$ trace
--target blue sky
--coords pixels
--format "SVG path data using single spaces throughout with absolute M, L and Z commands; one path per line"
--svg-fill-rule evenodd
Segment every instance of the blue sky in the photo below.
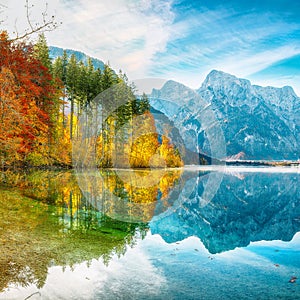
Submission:
M 150 77 L 157 77 L 177 80 L 193 88 L 198 88 L 210 70 L 217 69 L 248 79 L 257 84 L 278 86 L 291 85 L 300 96 L 300 1 L 268 0 L 237 1 L 231 0 L 224 1 L 214 0 L 193 1 L 181 0 L 53 0 L 49 4 L 49 12 L 55 14 L 57 20 L 64 23 L 54 32 L 47 33 L 48 43 L 53 45 L 81 50 L 106 62 L 109 61 L 112 67 L 124 70 L 131 79 Z M 17 18 L 20 26 L 22 15 L 19 0 L 1 1 L 11 8 L 8 19 L 13 20 Z M 37 20 L 44 1 L 32 0 L 32 3 L 36 2 L 36 10 L 32 12 Z

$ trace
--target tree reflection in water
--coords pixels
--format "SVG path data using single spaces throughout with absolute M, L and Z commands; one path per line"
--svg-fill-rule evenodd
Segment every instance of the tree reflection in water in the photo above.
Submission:
M 1 232 L 0 239 L 1 243 L 0 260 L 0 291 L 13 284 L 23 285 L 36 284 L 39 288 L 43 286 L 47 277 L 48 267 L 53 265 L 72 266 L 81 262 L 101 258 L 107 265 L 113 255 L 124 255 L 128 247 L 133 247 L 138 239 L 143 238 L 148 230 L 147 222 L 153 215 L 157 201 L 161 201 L 166 208 L 169 204 L 167 199 L 170 189 L 180 177 L 180 171 L 164 172 L 163 176 L 158 172 L 153 178 L 153 185 L 144 186 L 142 182 L 149 179 L 146 175 L 147 171 L 140 171 L 139 176 L 134 179 L 130 173 L 124 182 L 115 171 L 103 171 L 92 175 L 96 182 L 87 177 L 90 189 L 83 194 L 78 185 L 76 178 L 72 172 L 43 171 L 21 172 L 14 172 L 8 171 L 1 173 L 0 211 L 1 215 L 0 224 Z M 119 203 L 126 203 L 129 217 L 131 222 L 126 222 L 122 219 L 114 218 L 121 211 L 117 210 L 121 207 L 110 201 L 116 197 Z M 143 206 L 137 217 L 134 205 Z

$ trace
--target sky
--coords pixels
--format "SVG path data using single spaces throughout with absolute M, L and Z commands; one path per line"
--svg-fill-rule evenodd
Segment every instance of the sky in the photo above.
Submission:
M 208 73 L 213 69 L 221 70 L 242 78 L 250 79 L 253 84 L 278 86 L 291 85 L 299 96 L 300 94 L 300 1 L 274 0 L 254 0 L 250 1 L 232 0 L 127 0 L 50 0 L 48 7 L 48 15 L 55 15 L 55 19 L 62 23 L 55 31 L 46 33 L 49 45 L 78 50 L 109 63 L 116 70 L 122 69 L 131 80 L 151 77 L 176 80 L 192 88 L 199 88 Z M 6 26 L 12 33 L 13 27 L 22 28 L 26 16 L 22 0 L 0 0 L 0 4 L 6 5 L 2 14 L 2 27 Z M 45 7 L 45 0 L 33 0 L 29 2 L 36 5 L 31 11 L 31 18 L 38 22 L 41 20 L 41 13 Z

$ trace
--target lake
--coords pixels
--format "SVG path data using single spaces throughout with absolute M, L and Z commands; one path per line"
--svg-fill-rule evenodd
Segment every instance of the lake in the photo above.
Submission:
M 8 171 L 1 173 L 0 214 L 0 299 L 300 299 L 300 168 L 187 167 L 183 169 L 66 171 L 33 170 L 25 172 L 14 172 Z

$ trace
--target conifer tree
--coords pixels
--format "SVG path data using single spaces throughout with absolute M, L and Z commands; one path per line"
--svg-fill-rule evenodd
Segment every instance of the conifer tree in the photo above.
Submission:
M 68 98 L 70 102 L 70 137 L 72 140 L 73 136 L 74 113 L 76 97 L 76 93 L 78 89 L 78 81 L 79 69 L 77 64 L 77 60 L 74 54 L 72 54 L 68 62 L 66 69 L 66 78 L 67 90 Z
M 45 35 L 43 33 L 38 36 L 38 40 L 37 41 L 34 45 L 34 50 L 35 56 L 42 64 L 44 66 L 51 72 L 52 67 L 52 63 L 49 54 L 49 47 L 48 47 Z

